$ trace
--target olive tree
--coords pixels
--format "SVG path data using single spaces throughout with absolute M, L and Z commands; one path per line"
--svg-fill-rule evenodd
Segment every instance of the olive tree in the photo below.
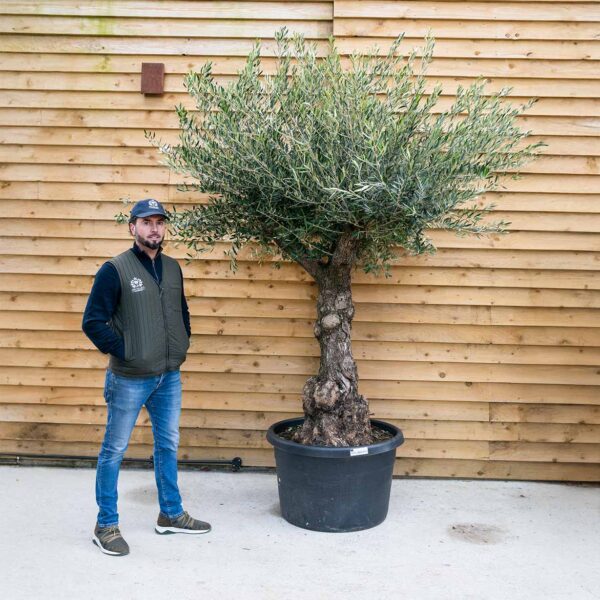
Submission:
M 486 218 L 492 206 L 477 204 L 476 199 L 499 186 L 499 178 L 509 173 L 514 177 L 519 167 L 536 154 L 541 143 L 525 145 L 521 142 L 530 134 L 519 130 L 515 119 L 534 102 L 516 107 L 507 101 L 509 89 L 487 94 L 482 78 L 467 87 L 459 87 L 449 108 L 435 110 L 443 90 L 439 84 L 430 89 L 425 74 L 433 56 L 434 40 L 428 36 L 423 49 L 400 53 L 401 35 L 385 53 L 377 48 L 363 54 L 354 53 L 344 62 L 331 37 L 326 55 L 319 57 L 317 47 L 283 29 L 276 34 L 276 67 L 273 75 L 264 75 L 261 69 L 261 45 L 255 44 L 236 80 L 224 86 L 215 81 L 210 61 L 185 77 L 185 87 L 197 105 L 197 112 L 177 106 L 180 129 L 179 144 L 164 144 L 148 131 L 147 136 L 164 155 L 164 164 L 195 182 L 186 188 L 209 194 L 209 202 L 173 214 L 172 222 L 176 236 L 195 251 L 212 247 L 217 241 L 227 241 L 233 269 L 239 250 L 248 243 L 277 260 L 295 261 L 311 275 L 318 287 L 317 312 L 314 333 L 320 345 L 320 372 L 307 380 L 303 390 L 304 425 L 295 438 L 299 443 L 332 446 L 364 445 L 372 442 L 367 400 L 358 392 L 358 374 L 351 348 L 351 324 L 354 314 L 351 284 L 354 269 L 386 274 L 399 249 L 415 255 L 436 250 L 427 235 L 430 229 L 454 230 L 457 234 L 481 234 L 504 230 L 507 224 Z

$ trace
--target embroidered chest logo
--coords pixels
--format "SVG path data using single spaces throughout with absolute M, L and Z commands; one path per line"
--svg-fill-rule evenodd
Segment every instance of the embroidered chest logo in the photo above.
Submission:
M 158 202 L 152 199 L 148 201 L 148 206 L 153 209 L 159 209 Z
M 140 292 L 145 290 L 145 288 L 144 284 L 142 280 L 136 277 L 134 277 L 130 282 L 132 292 Z

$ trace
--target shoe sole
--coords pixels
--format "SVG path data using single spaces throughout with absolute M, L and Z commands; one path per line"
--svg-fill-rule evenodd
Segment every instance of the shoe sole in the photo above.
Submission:
M 110 551 L 104 548 L 101 544 L 99 539 L 95 536 L 92 539 L 93 544 L 97 546 L 100 550 L 102 553 L 113 556 L 124 556 L 128 554 L 130 552 L 121 553 L 123 552 L 118 552 Z
M 185 529 L 169 526 L 165 527 L 156 525 L 155 528 L 155 532 L 160 535 L 176 534 L 177 533 L 190 534 L 195 535 L 208 533 L 212 529 L 204 530 L 193 530 Z

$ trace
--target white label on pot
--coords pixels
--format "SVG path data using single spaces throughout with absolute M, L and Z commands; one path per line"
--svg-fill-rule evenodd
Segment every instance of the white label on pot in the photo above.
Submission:
M 364 455 L 368 454 L 369 450 L 366 446 L 362 448 L 354 448 L 350 450 L 350 456 L 357 456 Z

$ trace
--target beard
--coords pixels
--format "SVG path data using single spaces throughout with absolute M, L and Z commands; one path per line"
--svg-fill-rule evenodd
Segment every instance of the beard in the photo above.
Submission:
M 155 250 L 160 248 L 165 236 L 151 239 L 142 237 L 140 234 L 136 233 L 135 235 L 135 239 L 138 244 L 147 248 L 151 250 Z

